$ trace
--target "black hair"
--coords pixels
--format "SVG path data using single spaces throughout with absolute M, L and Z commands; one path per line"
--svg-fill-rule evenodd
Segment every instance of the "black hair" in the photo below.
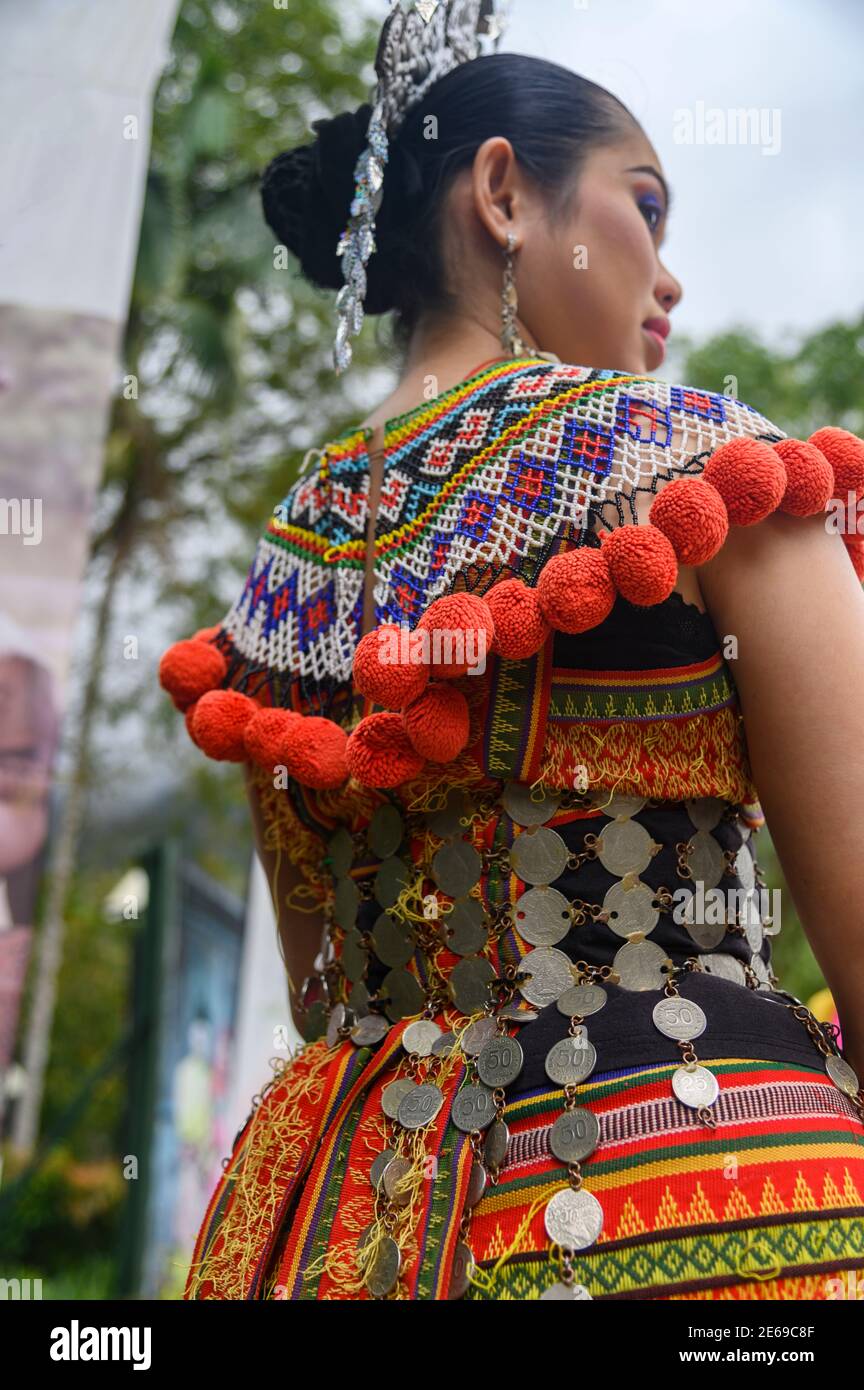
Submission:
M 552 62 L 524 55 L 492 53 L 459 66 L 433 84 L 422 101 L 410 111 L 391 144 L 384 177 L 382 202 L 376 217 L 376 251 L 367 264 L 366 314 L 396 313 L 396 335 L 404 344 L 422 313 L 446 308 L 448 301 L 441 250 L 441 218 L 448 184 L 461 169 L 470 165 L 479 146 L 493 136 L 507 137 L 525 173 L 551 194 L 550 217 L 569 203 L 587 153 L 600 145 L 615 143 L 638 124 L 625 105 L 602 87 Z M 317 286 L 339 290 L 344 282 L 336 246 L 347 224 L 354 191 L 354 165 L 364 146 L 372 106 L 365 104 L 356 111 L 315 123 L 316 142 L 279 154 L 266 169 L 260 187 L 265 218 L 276 236 L 298 257 L 304 277 Z

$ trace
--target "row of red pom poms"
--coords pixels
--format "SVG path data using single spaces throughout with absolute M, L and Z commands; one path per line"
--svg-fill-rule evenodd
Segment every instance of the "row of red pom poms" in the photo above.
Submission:
M 609 614 L 619 594 L 640 607 L 664 602 L 675 586 L 679 563 L 695 567 L 708 562 L 722 547 L 731 524 L 752 525 L 778 509 L 800 517 L 825 511 L 830 498 L 864 494 L 864 442 L 846 431 L 826 427 L 806 441 L 784 440 L 772 446 L 745 436 L 728 442 L 712 454 L 700 478 L 681 478 L 669 483 L 651 505 L 648 525 L 621 528 L 601 536 L 600 548 L 577 548 L 546 562 L 533 589 L 517 578 L 500 581 L 481 598 L 461 593 L 434 601 L 418 623 L 418 629 L 446 629 L 451 637 L 471 629 L 477 648 L 515 660 L 530 658 L 543 646 L 553 629 L 575 634 L 599 625 Z M 401 727 L 392 714 L 372 713 L 359 722 L 348 741 L 349 765 L 357 779 L 376 786 L 390 786 L 414 773 L 412 758 L 449 763 L 463 751 L 468 739 L 468 709 L 464 696 L 444 682 L 465 673 L 466 663 L 445 665 L 418 660 L 415 644 L 404 644 L 404 660 L 393 662 L 399 628 L 387 623 L 361 640 L 354 658 L 354 687 L 376 703 L 401 714 Z
M 517 578 L 499 582 L 482 599 L 462 592 L 434 601 L 416 626 L 431 638 L 436 630 L 473 635 L 475 657 L 493 651 L 508 659 L 524 659 L 538 652 L 553 629 L 571 633 L 586 631 L 606 619 L 619 593 L 638 606 L 651 606 L 665 600 L 675 586 L 678 564 L 702 565 L 712 558 L 724 543 L 730 523 L 750 526 L 777 509 L 802 517 L 826 510 L 830 498 L 864 494 L 864 442 L 846 431 L 826 427 L 807 441 L 785 440 L 773 446 L 747 438 L 732 440 L 712 454 L 700 478 L 682 478 L 667 484 L 651 506 L 648 525 L 621 528 L 601 536 L 600 549 L 578 548 L 547 561 L 533 589 Z M 301 784 L 322 789 L 340 787 L 351 774 L 362 784 L 381 788 L 395 786 L 419 774 L 426 762 L 449 763 L 463 751 L 469 736 L 469 708 L 463 694 L 447 682 L 468 672 L 468 660 L 435 663 L 417 659 L 417 643 L 400 652 L 397 625 L 384 625 L 361 639 L 352 670 L 357 691 L 385 708 L 362 718 L 350 735 L 330 719 L 260 706 L 239 691 L 217 689 L 228 672 L 223 654 L 208 642 L 214 629 L 174 645 L 162 658 L 159 678 L 185 716 L 191 737 L 209 757 L 240 762 L 250 759 L 269 770 L 282 766 Z M 860 542 L 846 540 L 856 569 Z

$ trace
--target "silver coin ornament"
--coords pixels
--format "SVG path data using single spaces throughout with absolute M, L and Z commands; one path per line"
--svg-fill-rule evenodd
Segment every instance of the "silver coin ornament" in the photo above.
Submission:
M 701 882 L 706 892 L 719 884 L 725 873 L 726 863 L 722 847 L 709 831 L 698 831 L 690 840 L 687 861 L 694 885 Z
M 692 1064 L 677 1068 L 672 1077 L 672 1088 L 675 1095 L 684 1104 L 692 1108 L 713 1105 L 719 1094 L 719 1084 L 715 1075 L 702 1065 Z
M 487 944 L 488 936 L 485 907 L 478 899 L 468 897 L 455 900 L 451 911 L 443 915 L 443 925 L 447 948 L 455 954 L 466 956 L 481 952 Z
M 738 851 L 734 863 L 735 873 L 740 882 L 742 888 L 749 891 L 755 888 L 756 884 L 755 866 L 752 853 L 748 845 L 744 842 Z
M 451 1108 L 451 1119 L 460 1132 L 469 1133 L 486 1129 L 496 1119 L 496 1109 L 492 1089 L 481 1084 L 467 1084 L 454 1097 Z
M 414 953 L 414 945 L 405 929 L 385 911 L 377 919 L 372 929 L 371 936 L 372 944 L 375 954 L 381 962 L 391 968 L 404 966 L 410 961 Z
M 659 908 L 653 907 L 655 892 L 647 885 L 639 881 L 630 888 L 626 888 L 619 882 L 611 887 L 605 895 L 602 907 L 608 915 L 607 926 L 618 935 L 627 938 L 635 932 L 647 934 L 653 930 L 660 918 Z
M 471 1279 L 475 1266 L 474 1256 L 466 1242 L 459 1240 L 455 1246 L 448 1295 L 448 1299 L 453 1300 L 463 1297 L 470 1285 Z
M 343 939 L 340 964 L 348 981 L 353 984 L 357 983 L 364 977 L 368 963 L 368 952 L 364 944 L 362 936 L 355 928 L 347 930 Z
M 483 1083 L 492 1088 L 503 1088 L 511 1084 L 521 1073 L 524 1062 L 524 1054 L 521 1045 L 517 1039 L 506 1034 L 501 1034 L 484 1045 L 476 1060 L 477 1073 Z
M 333 834 L 328 842 L 328 856 L 330 863 L 330 869 L 334 878 L 340 878 L 348 875 L 354 856 L 354 846 L 352 836 L 346 828 L 342 827 Z
M 401 1252 L 397 1243 L 392 1237 L 387 1236 L 382 1239 L 371 1265 L 365 1272 L 364 1280 L 370 1292 L 375 1298 L 382 1298 L 391 1292 L 397 1281 L 401 1266 Z
M 530 889 L 520 896 L 513 908 L 515 927 L 520 936 L 530 944 L 537 946 L 555 946 L 571 931 L 572 915 L 569 902 L 559 891 L 547 885 L 542 885 Z
M 406 1077 L 402 1077 L 391 1082 L 383 1088 L 381 1100 L 381 1107 L 384 1114 L 391 1119 L 397 1119 L 400 1102 L 406 1094 L 413 1090 L 417 1083 Z
M 379 1014 L 370 1013 L 356 1022 L 352 1028 L 349 1035 L 351 1041 L 360 1047 L 373 1046 L 381 1042 L 389 1032 L 391 1026 L 390 1022 Z
M 389 971 L 382 981 L 381 989 L 387 1000 L 386 1007 L 387 1016 L 395 1022 L 420 1012 L 424 1006 L 425 1000 L 424 992 L 418 980 L 405 969 L 394 969 Z
M 585 1286 L 575 1282 L 568 1285 L 559 1281 L 547 1288 L 540 1296 L 540 1301 L 581 1301 L 592 1300 L 592 1296 Z
M 550 1132 L 550 1147 L 554 1156 L 564 1163 L 581 1162 L 592 1154 L 599 1144 L 600 1134 L 599 1121 L 593 1112 L 583 1107 L 575 1107 L 570 1110 L 565 1110 L 555 1121 Z
M 860 1088 L 860 1084 L 857 1074 L 851 1065 L 844 1059 L 836 1054 L 831 1053 L 825 1060 L 826 1072 L 837 1087 L 849 1097 L 855 1098 Z
M 528 1002 L 539 1009 L 555 1002 L 574 983 L 572 964 L 565 954 L 554 947 L 535 947 L 524 956 L 519 964 L 519 972 L 529 972 L 531 977 L 519 986 L 519 991 Z
M 613 959 L 613 968 L 619 975 L 619 985 L 623 990 L 640 991 L 662 989 L 666 982 L 667 976 L 664 972 L 664 966 L 667 970 L 671 963 L 664 950 L 652 941 L 628 942 L 617 951 Z
M 479 880 L 482 872 L 482 858 L 478 851 L 465 839 L 455 839 L 445 843 L 434 854 L 431 865 L 431 876 L 440 890 L 450 897 L 455 898 L 465 897 Z
M 586 1017 L 599 1011 L 607 1002 L 608 994 L 600 984 L 585 982 L 570 987 L 557 999 L 557 1008 L 563 1014 L 570 1017 L 576 1016 Z
M 479 1159 L 475 1158 L 471 1169 L 466 1197 L 466 1206 L 470 1209 L 477 1205 L 484 1195 L 488 1185 L 488 1173 L 486 1167 Z
M 332 1048 L 342 1041 L 339 1030 L 350 1027 L 354 1021 L 353 1016 L 346 1006 L 340 1002 L 335 1005 L 331 1011 L 326 1030 L 326 1039 L 328 1047 Z
M 611 819 L 628 819 L 638 814 L 647 805 L 647 798 L 617 793 L 610 794 L 607 788 L 598 788 L 592 795 L 592 800 L 595 808 Z
M 490 960 L 477 957 L 461 959 L 449 974 L 448 989 L 455 1005 L 460 1012 L 466 1015 L 470 1015 L 483 1009 L 487 1004 L 489 997 L 488 985 L 496 978 L 494 968 Z
M 534 1021 L 539 1017 L 539 1013 L 532 1008 L 522 1006 L 515 1000 L 503 1006 L 497 1013 L 498 1018 L 521 1025 Z
M 457 1041 L 456 1036 L 452 1031 L 448 1031 L 441 1034 L 439 1038 L 433 1043 L 432 1052 L 432 1056 L 454 1056 L 457 1046 Z
M 415 1053 L 423 1057 L 432 1055 L 434 1045 L 441 1035 L 441 1030 L 435 1022 L 425 1019 L 420 1019 L 406 1026 L 402 1035 L 402 1044 L 407 1053 Z
M 487 1043 L 498 1035 L 498 1029 L 495 1018 L 489 1015 L 470 1023 L 461 1034 L 461 1048 L 466 1055 L 476 1057 Z
M 708 797 L 696 799 L 689 799 L 684 802 L 689 817 L 695 829 L 710 832 L 719 824 L 723 817 L 727 803 L 719 798 Z
M 570 852 L 565 841 L 557 832 L 545 826 L 522 830 L 508 851 L 513 873 L 523 882 L 533 885 L 548 885 L 561 876 L 566 868 Z
M 336 923 L 345 930 L 352 928 L 356 921 L 360 900 L 360 894 L 356 882 L 348 877 L 341 877 L 336 880 L 334 888 L 334 897 L 333 912 Z
M 401 844 L 404 833 L 404 824 L 399 810 L 391 802 L 377 807 L 370 821 L 367 831 L 367 840 L 370 848 L 374 854 L 383 860 L 395 854 Z
M 639 874 L 650 864 L 651 860 L 660 847 L 653 841 L 651 835 L 640 823 L 630 820 L 617 820 L 604 827 L 597 840 L 597 856 L 604 867 L 618 878 L 623 878 L 629 873 Z
M 583 1029 L 575 1036 L 568 1036 L 560 1040 L 549 1050 L 544 1063 L 547 1076 L 558 1085 L 563 1087 L 580 1084 L 593 1070 L 596 1064 L 597 1056 L 596 1051 Z
M 444 1096 L 439 1087 L 429 1082 L 423 1082 L 405 1095 L 400 1102 L 397 1114 L 398 1123 L 405 1129 L 414 1130 L 424 1127 L 435 1119 L 444 1102 Z
M 404 889 L 408 886 L 411 878 L 411 870 L 407 863 L 399 857 L 391 856 L 384 860 L 379 867 L 374 880 L 374 892 L 376 900 L 385 908 L 393 907 Z
M 597 1198 L 584 1187 L 576 1191 L 566 1187 L 554 1195 L 546 1206 L 544 1219 L 546 1231 L 551 1241 L 563 1248 L 574 1250 L 584 1249 L 596 1241 L 603 1228 L 603 1209 Z
M 532 790 L 531 786 L 525 783 L 511 782 L 506 785 L 502 797 L 502 805 L 508 816 L 518 825 L 524 827 L 540 825 L 552 818 L 557 812 L 563 793 L 559 791 Z
M 443 806 L 438 810 L 427 815 L 426 824 L 429 830 L 438 838 L 445 839 L 462 834 L 469 811 L 467 799 L 465 793 L 453 787 L 448 793 Z
M 493 1168 L 499 1168 L 505 1163 L 509 1142 L 510 1132 L 506 1122 L 497 1118 L 488 1128 L 484 1145 L 484 1161 L 487 1166 Z
M 410 1190 L 397 1190 L 399 1184 L 406 1174 L 410 1172 L 412 1166 L 409 1160 L 400 1156 L 394 1156 L 386 1166 L 383 1171 L 381 1184 L 387 1197 L 398 1206 L 406 1206 L 410 1200 Z
M 372 1187 L 377 1189 L 382 1182 L 384 1171 L 391 1160 L 397 1156 L 395 1150 L 391 1149 L 386 1149 L 376 1156 L 371 1166 L 370 1173 L 370 1180 Z
M 711 952 L 700 957 L 699 962 L 701 970 L 709 974 L 714 975 L 740 985 L 746 985 L 747 979 L 743 964 L 738 958 L 728 953 L 718 952 Z
M 665 1036 L 678 1041 L 689 1041 L 702 1035 L 707 1025 L 706 1015 L 698 1004 L 682 996 L 663 997 L 653 1008 L 653 1021 L 658 1030 Z

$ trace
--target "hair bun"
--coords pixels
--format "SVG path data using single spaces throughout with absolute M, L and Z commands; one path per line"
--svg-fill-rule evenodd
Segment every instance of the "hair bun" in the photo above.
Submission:
M 305 278 L 321 288 L 341 289 L 344 280 L 336 246 L 348 222 L 355 191 L 354 173 L 357 161 L 365 148 L 372 107 L 367 102 L 355 111 L 313 122 L 316 141 L 276 156 L 267 167 L 260 183 L 264 217 L 278 239 L 298 257 Z M 382 202 L 376 221 L 376 251 L 367 264 L 367 289 L 364 304 L 366 314 L 384 314 L 398 303 L 400 249 L 403 233 L 423 197 L 423 176 L 417 160 L 397 139 L 390 146 L 384 177 Z
M 356 110 L 312 123 L 317 137 L 314 142 L 277 155 L 265 169 L 261 182 L 262 207 L 266 221 L 275 234 L 298 258 L 305 277 L 320 287 L 338 289 L 343 283 L 340 261 L 336 254 L 337 242 L 347 223 L 354 194 L 354 169 L 365 144 L 372 107 L 367 103 Z

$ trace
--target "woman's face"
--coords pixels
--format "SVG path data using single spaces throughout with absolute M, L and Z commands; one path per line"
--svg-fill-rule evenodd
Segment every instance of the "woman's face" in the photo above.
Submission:
M 669 330 L 669 313 L 682 297 L 681 284 L 665 269 L 660 256 L 668 210 L 660 162 L 645 135 L 636 127 L 617 144 L 596 149 L 586 159 L 570 211 L 551 224 L 538 193 L 525 204 L 524 229 L 515 261 L 519 319 L 539 349 L 555 352 L 563 362 L 642 375 L 656 371 L 665 357 L 663 339 Z

